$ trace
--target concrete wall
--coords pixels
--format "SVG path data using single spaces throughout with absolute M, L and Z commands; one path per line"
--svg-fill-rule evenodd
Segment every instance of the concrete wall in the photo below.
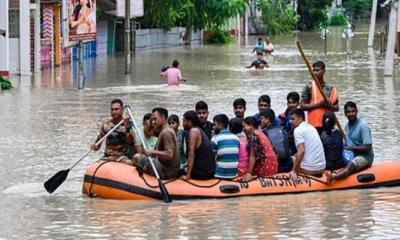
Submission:
M 107 21 L 98 21 L 96 25 L 96 53 L 99 54 L 106 54 L 107 52 Z
M 6 30 L 6 37 L 2 36 L 0 36 L 0 73 L 5 73 L 4 76 L 9 70 L 9 50 L 8 29 L 8 1 L 0 1 L 0 29 L 5 30 Z
M 19 38 L 10 38 L 9 41 L 9 47 L 13 50 L 9 52 L 9 68 L 10 72 L 15 73 L 21 72 L 20 71 L 20 59 L 19 44 L 20 46 Z
M 149 49 L 162 48 L 170 46 L 177 46 L 185 44 L 184 37 L 186 32 L 186 28 L 180 27 L 176 27 L 167 32 L 162 29 L 136 29 L 136 40 L 135 44 L 136 50 L 142 50 Z M 192 44 L 201 44 L 203 39 L 202 35 L 202 31 L 198 31 L 193 33 L 192 31 L 191 38 L 187 40 Z

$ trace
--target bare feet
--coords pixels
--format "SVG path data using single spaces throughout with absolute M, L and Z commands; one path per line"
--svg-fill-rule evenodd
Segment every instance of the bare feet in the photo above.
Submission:
M 326 184 L 329 185 L 331 184 L 334 179 L 333 175 L 331 173 L 327 172 L 325 173 L 326 177 Z

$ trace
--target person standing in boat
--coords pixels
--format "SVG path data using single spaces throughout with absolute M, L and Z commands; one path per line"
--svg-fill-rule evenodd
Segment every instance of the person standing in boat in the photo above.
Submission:
M 239 148 L 240 142 L 238 138 L 235 134 L 230 133 L 228 129 L 229 119 L 225 114 L 219 114 L 214 116 L 213 123 L 213 127 L 216 134 L 211 140 L 215 154 L 216 164 L 215 177 L 225 179 L 231 179 L 235 178 L 238 174 L 238 160 Z
M 143 151 L 144 155 L 140 154 L 135 154 L 132 160 L 132 165 L 138 165 L 142 167 L 143 171 L 151 175 L 155 176 L 154 171 L 149 161 L 150 161 L 149 157 L 155 158 L 153 162 L 159 175 L 163 179 L 168 179 L 178 177 L 180 168 L 179 149 L 177 142 L 176 137 L 174 130 L 169 127 L 167 122 L 168 116 L 168 111 L 164 108 L 159 107 L 152 110 L 152 114 L 151 121 L 156 133 L 158 134 L 158 138 L 155 149 L 144 149 Z
M 124 122 L 106 139 L 106 143 L 104 155 L 101 159 L 103 160 L 120 161 L 131 165 L 131 162 L 129 158 L 133 156 L 133 151 L 137 153 L 142 153 L 142 149 L 140 140 L 136 132 L 128 118 L 124 118 Z M 101 127 L 100 132 L 95 142 L 96 142 L 100 139 L 117 124 L 123 119 L 123 115 L 124 109 L 123 102 L 119 99 L 115 99 L 111 101 L 110 109 L 111 119 L 103 120 Z M 97 151 L 101 146 L 101 142 L 99 145 L 91 144 L 90 148 L 94 151 Z
M 357 118 L 358 111 L 356 103 L 349 101 L 347 101 L 344 107 L 345 114 L 348 119 L 348 122 L 345 127 L 347 144 L 344 148 L 345 150 L 349 150 L 353 152 L 355 156 L 347 165 L 343 170 L 336 174 L 330 175 L 332 174 L 327 173 L 327 182 L 329 185 L 332 181 L 346 178 L 350 175 L 357 172 L 361 171 L 371 166 L 373 162 L 374 155 L 372 145 L 372 138 L 370 129 L 367 123 L 362 119 Z
M 166 79 L 169 86 L 179 86 L 180 82 L 185 80 L 182 77 L 180 69 L 178 68 L 179 64 L 179 61 L 177 60 L 173 60 L 172 67 L 166 68 L 166 70 L 161 72 L 160 75 L 160 76 L 165 78 Z
M 264 69 L 264 67 L 269 67 L 268 63 L 263 59 L 263 53 L 261 52 L 257 52 L 257 59 L 253 61 L 250 65 L 247 65 L 244 67 L 249 68 L 255 67 L 255 69 Z
M 215 169 L 216 165 L 215 158 L 210 141 L 204 132 L 199 126 L 199 121 L 196 112 L 191 110 L 184 113 L 183 118 L 183 126 L 188 134 L 187 157 L 188 160 L 186 180 L 194 179 L 203 180 L 210 179 L 214 177 Z
M 278 172 L 278 165 L 277 156 L 273 149 L 272 145 L 268 138 L 258 129 L 258 123 L 254 117 L 246 117 L 244 120 L 243 129 L 247 137 L 248 168 L 246 174 L 243 178 L 244 181 L 250 181 L 253 176 L 262 177 L 274 175 Z
M 233 103 L 233 107 L 234 113 L 236 117 L 243 120 L 245 115 L 246 107 L 246 101 L 242 98 L 236 98 Z
M 200 101 L 195 104 L 195 110 L 197 114 L 200 124 L 199 126 L 205 133 L 209 139 L 210 141 L 214 133 L 213 128 L 213 124 L 209 121 L 208 120 L 209 110 L 208 112 L 208 107 L 207 103 L 203 101 Z
M 308 175 L 318 175 L 323 173 L 325 169 L 326 164 L 323 146 L 321 140 L 317 131 L 313 126 L 305 121 L 305 112 L 301 109 L 296 109 L 291 111 L 290 115 L 292 124 L 294 128 L 294 135 L 297 152 L 295 155 L 292 171 L 290 173 L 291 177 L 295 182 L 298 178 L 298 174 L 300 173 Z
M 328 111 L 336 112 L 339 110 L 338 99 L 338 93 L 335 87 L 330 86 L 325 83 L 325 63 L 321 61 L 318 61 L 313 64 L 313 71 L 323 91 L 322 94 L 319 89 L 316 82 L 312 80 L 305 86 L 302 92 L 300 106 L 304 111 L 308 111 L 308 123 L 315 127 L 318 131 L 319 134 L 321 134 L 323 129 L 322 122 L 322 118 L 324 113 Z M 323 94 L 327 97 L 328 101 L 324 100 Z

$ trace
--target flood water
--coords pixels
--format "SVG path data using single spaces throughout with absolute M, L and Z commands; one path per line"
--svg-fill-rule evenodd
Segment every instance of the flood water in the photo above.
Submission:
M 376 162 L 399 159 L 400 148 L 397 144 L 400 134 L 400 127 L 396 120 L 400 115 L 399 104 L 400 72 L 396 71 L 397 78 L 383 78 L 383 57 L 379 55 L 379 49 L 367 51 L 367 26 L 362 26 L 357 29 L 349 47 L 341 37 L 340 30 L 332 31 L 327 40 L 327 55 L 324 54 L 324 43 L 318 32 L 276 37 L 272 38 L 275 48 L 273 56 L 266 59 L 271 65 L 267 71 L 248 70 L 243 67 L 255 58 L 251 53 L 256 37 L 249 38 L 246 45 L 243 40 L 224 46 L 196 46 L 137 52 L 132 59 L 132 75 L 124 76 L 124 63 L 122 55 L 113 57 L 101 56 L 85 61 L 85 71 L 88 76 L 84 90 L 77 90 L 76 65 L 62 67 L 53 72 L 47 71 L 32 77 L 14 77 L 15 90 L 0 92 L 0 163 L 0 210 L 0 239 L 239 239 L 264 239 L 289 237 L 303 239 L 397 239 L 400 233 L 400 187 L 260 197 L 249 197 L 219 200 L 175 201 L 170 204 L 158 202 L 104 200 L 87 198 L 80 193 L 84 172 L 87 166 L 100 157 L 101 151 L 91 154 L 69 173 L 68 180 L 51 196 L 42 187 L 43 182 L 58 171 L 69 167 L 83 155 L 97 136 L 101 119 L 109 117 L 109 102 L 116 97 L 131 105 L 138 120 L 155 106 L 163 106 L 180 116 L 187 110 L 193 109 L 196 102 L 202 99 L 208 103 L 210 112 L 209 119 L 221 112 L 233 117 L 232 102 L 236 97 L 246 98 L 248 115 L 256 113 L 258 96 L 268 94 L 272 100 L 272 107 L 276 113 L 284 112 L 286 104 L 286 94 L 290 91 L 300 91 L 310 76 L 295 46 L 295 41 L 300 40 L 310 61 L 324 60 L 327 66 L 327 82 L 337 87 L 339 92 L 341 109 L 338 116 L 343 126 L 346 122 L 342 109 L 345 102 L 351 99 L 358 104 L 359 116 L 365 118 L 371 128 Z M 173 59 L 179 59 L 183 75 L 189 80 L 179 87 L 167 87 L 159 72 L 162 66 L 171 63 Z

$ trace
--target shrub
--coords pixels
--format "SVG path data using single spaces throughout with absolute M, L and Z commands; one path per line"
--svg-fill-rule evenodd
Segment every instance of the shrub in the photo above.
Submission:
M 219 30 L 214 30 L 206 40 L 206 43 L 213 44 L 221 44 L 228 43 L 233 41 L 233 39 L 230 35 L 229 31 Z
M 330 25 L 333 26 L 343 26 L 347 24 L 347 19 L 343 14 L 339 12 L 335 12 L 330 19 Z

